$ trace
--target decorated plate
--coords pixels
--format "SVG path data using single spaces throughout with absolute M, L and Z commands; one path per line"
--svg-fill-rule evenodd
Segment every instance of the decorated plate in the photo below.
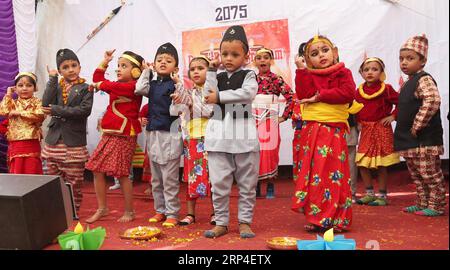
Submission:
M 267 244 L 269 248 L 276 250 L 297 250 L 297 240 L 299 239 L 292 237 L 275 237 L 268 240 L 267 239 Z
M 148 240 L 153 238 L 157 238 L 161 235 L 161 231 L 159 228 L 147 226 L 137 226 L 139 227 L 130 228 L 120 233 L 120 237 L 123 239 L 144 240 Z

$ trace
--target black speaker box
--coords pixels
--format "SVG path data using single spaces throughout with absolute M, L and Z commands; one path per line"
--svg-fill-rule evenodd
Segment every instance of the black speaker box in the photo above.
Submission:
M 41 249 L 55 240 L 57 236 L 65 231 L 68 227 L 68 223 L 61 182 L 58 176 L 0 174 L 0 249 L 26 249 L 28 250 Z

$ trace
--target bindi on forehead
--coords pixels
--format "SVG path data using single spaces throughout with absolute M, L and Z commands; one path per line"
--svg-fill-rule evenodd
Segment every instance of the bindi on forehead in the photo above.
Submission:
M 328 44 L 321 42 L 311 45 L 310 51 L 317 50 L 322 50 L 326 48 L 332 49 L 331 48 Z

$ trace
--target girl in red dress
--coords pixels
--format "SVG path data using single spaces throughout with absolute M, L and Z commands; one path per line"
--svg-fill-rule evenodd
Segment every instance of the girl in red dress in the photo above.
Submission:
M 9 144 L 8 149 L 7 160 L 9 172 L 13 174 L 43 174 L 41 155 L 40 139 L 42 138 L 41 129 L 41 125 L 45 118 L 44 112 L 42 109 L 42 101 L 38 98 L 34 97 L 34 93 L 37 89 L 36 86 L 37 80 L 35 74 L 28 72 L 20 72 L 15 79 L 15 86 L 8 88 L 6 94 L 0 103 L 0 116 L 6 116 L 9 120 L 6 135 Z M 13 99 L 13 92 L 17 92 L 18 99 Z
M 306 66 L 301 57 L 297 56 L 296 61 L 297 68 L 295 81 L 296 85 L 296 92 L 301 105 L 301 115 L 303 122 L 301 127 L 297 175 L 295 194 L 293 198 L 292 209 L 298 212 L 303 212 L 308 223 L 304 228 L 309 231 L 314 231 L 331 228 L 340 231 L 349 227 L 352 220 L 352 200 L 349 182 L 350 178 L 348 158 L 348 151 L 345 136 L 348 129 L 349 104 L 353 102 L 355 84 L 350 70 L 345 67 L 344 63 L 339 63 L 338 50 L 328 38 L 321 36 L 316 36 L 307 42 L 304 48 Z
M 104 91 L 110 95 L 110 101 L 101 122 L 102 136 L 100 142 L 85 167 L 94 173 L 94 181 L 98 204 L 98 208 L 95 214 L 85 222 L 92 223 L 109 213 L 106 204 L 106 175 L 118 178 L 124 195 L 125 203 L 125 212 L 118 222 L 128 222 L 133 220 L 135 216 L 132 200 L 132 184 L 129 178 L 129 172 L 137 141 L 137 136 L 141 131 L 141 125 L 139 121 L 139 110 L 141 105 L 142 97 L 134 94 L 136 82 L 141 73 L 142 57 L 130 51 L 125 51 L 118 60 L 117 78 L 118 82 L 113 82 L 105 79 L 104 75 L 109 63 L 113 58 L 113 54 L 115 50 L 105 52 L 104 59 L 100 65 L 95 71 L 93 77 L 93 88 Z
M 362 63 L 359 72 L 366 82 L 359 86 L 356 92 L 355 100 L 363 104 L 364 108 L 358 113 L 356 119 L 361 131 L 360 140 L 356 157 L 356 163 L 359 168 L 366 190 L 366 195 L 356 201 L 359 204 L 367 204 L 371 206 L 383 206 L 387 204 L 387 167 L 400 162 L 398 154 L 394 152 L 394 137 L 391 123 L 395 120 L 396 112 L 396 108 L 393 112 L 393 106 L 398 104 L 398 94 L 391 85 L 384 83 L 385 77 L 384 69 L 385 65 L 381 59 L 374 57 L 367 59 Z M 372 181 L 371 169 L 377 172 L 379 183 L 379 197 L 375 196 Z
M 292 111 L 292 97 L 294 93 L 282 77 L 270 71 L 274 60 L 274 55 L 272 50 L 263 48 L 256 52 L 254 63 L 258 70 L 257 80 L 258 82 L 258 91 L 253 103 L 253 116 L 255 117 L 258 130 L 258 134 L 260 145 L 260 157 L 259 172 L 256 196 L 261 198 L 261 181 L 267 180 L 267 187 L 266 198 L 270 199 L 274 198 L 274 185 L 273 181 L 278 178 L 278 171 L 280 139 L 279 123 L 280 124 L 289 118 Z M 279 104 L 278 99 L 280 95 L 284 96 L 286 102 L 286 106 L 283 114 L 279 117 Z

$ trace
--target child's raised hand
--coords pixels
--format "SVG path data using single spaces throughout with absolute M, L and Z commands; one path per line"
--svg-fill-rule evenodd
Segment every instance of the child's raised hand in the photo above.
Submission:
M 7 90 L 6 95 L 10 96 L 16 91 L 16 87 L 14 86 L 10 86 L 12 87 L 8 87 Z
M 305 69 L 306 67 L 304 58 L 300 56 L 297 54 L 295 58 L 295 63 L 298 69 Z
M 49 76 L 58 76 L 58 71 L 55 69 L 50 69 L 48 65 L 47 66 L 47 71 Z
M 209 67 L 211 68 L 218 69 L 221 64 L 221 63 L 218 57 L 216 58 L 211 61 L 210 62 Z
M 174 82 L 176 84 L 180 83 L 181 81 L 178 74 L 174 72 L 173 71 L 170 75 L 171 78 Z
M 142 68 L 143 70 L 147 70 L 154 71 L 154 64 L 152 63 L 146 62 L 144 59 L 142 62 Z
M 106 51 L 104 54 L 104 61 L 108 63 L 112 61 L 113 57 L 113 55 L 116 49 L 114 49 L 112 50 Z
M 210 89 L 208 95 L 204 96 L 204 102 L 207 104 L 214 104 L 218 103 L 218 94 L 216 89 Z

